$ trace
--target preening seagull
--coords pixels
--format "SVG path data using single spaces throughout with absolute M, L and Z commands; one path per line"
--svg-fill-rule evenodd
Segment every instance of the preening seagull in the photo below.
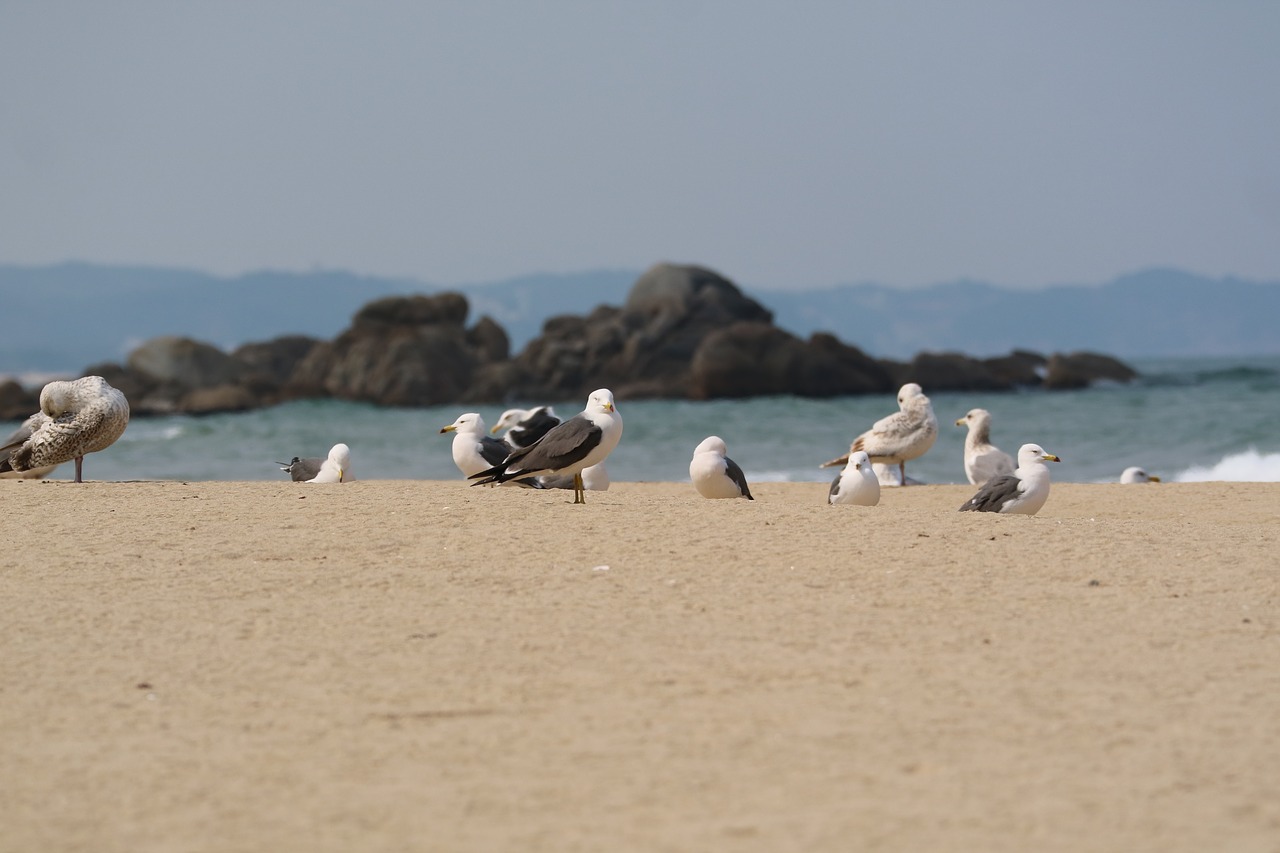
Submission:
M 1059 457 L 1048 453 L 1037 444 L 1025 444 L 1019 449 L 1018 458 L 1019 466 L 1012 474 L 994 478 L 981 487 L 972 498 L 960 507 L 960 511 L 975 511 L 1033 515 L 1040 510 L 1046 501 L 1050 490 L 1050 472 L 1044 463 L 1048 461 L 1059 462 Z
M 866 451 L 857 451 L 850 454 L 847 464 L 831 483 L 827 501 L 832 505 L 847 504 L 869 506 L 877 505 L 880 497 L 880 482 Z
M 84 455 L 105 449 L 115 442 L 125 430 L 131 413 L 124 393 L 111 386 L 102 376 L 87 376 L 76 380 L 49 382 L 40 393 L 40 411 L 29 417 L 0 449 L 0 472 L 12 470 L 19 473 L 75 460 L 74 482 L 81 483 Z
M 318 475 L 322 466 L 325 461 L 325 457 L 314 457 L 302 458 L 294 456 L 289 463 L 276 462 L 282 470 L 290 474 L 291 478 L 294 482 L 303 482 L 311 480 Z
M 726 455 L 727 449 L 725 442 L 719 436 L 709 436 L 695 448 L 689 469 L 691 479 L 698 493 L 707 499 L 740 498 L 754 500 L 742 469 Z
M 550 406 L 539 406 L 532 409 L 511 409 L 504 411 L 490 432 L 495 434 L 506 428 L 504 440 L 511 448 L 528 447 L 536 442 L 561 421 Z
M 899 482 L 904 486 L 909 482 L 905 472 L 905 462 L 920 457 L 931 448 L 937 438 L 937 421 L 928 397 L 924 395 L 921 386 L 915 383 L 909 383 L 902 386 L 898 394 L 899 411 L 878 421 L 868 430 L 857 437 L 851 444 L 849 453 L 823 463 L 821 467 L 846 466 L 850 453 L 865 450 L 873 463 L 897 464 L 899 468 Z
M 623 431 L 622 417 L 616 409 L 612 392 L 607 389 L 598 389 L 589 396 L 585 410 L 549 430 L 542 439 L 528 447 L 515 449 L 501 463 L 469 477 L 476 485 L 507 482 L 514 479 L 543 476 L 551 474 L 568 474 L 574 477 L 575 504 L 585 503 L 582 470 L 604 461 L 617 445 Z
M 461 415 L 451 424 L 441 428 L 438 433 L 443 434 L 451 432 L 455 433 L 451 448 L 453 461 L 464 477 L 469 477 L 500 463 L 506 458 L 511 448 L 501 440 L 488 436 L 483 418 L 478 413 L 470 412 Z
M 968 432 L 965 440 L 963 458 L 965 472 L 970 484 L 980 487 L 995 477 L 1011 474 L 1015 467 L 1013 459 L 990 442 L 991 415 L 986 409 L 976 408 L 971 410 L 963 417 L 955 421 L 956 426 L 968 426 Z
M 1125 484 L 1159 483 L 1162 479 L 1158 476 L 1148 474 L 1142 467 L 1132 466 L 1124 470 L 1121 476 L 1120 483 Z
M 351 472 L 350 451 L 346 443 L 340 443 L 333 446 L 314 477 L 303 482 L 312 483 L 332 483 L 349 482 L 355 480 Z
M 29 469 L 24 471 L 13 471 L 8 465 L 9 450 L 0 451 L 0 479 L 40 479 L 52 472 L 58 466 L 54 465 L 47 465 Z M 43 418 L 43 413 L 36 413 L 27 418 L 24 422 L 6 437 L 0 447 L 11 448 L 18 446 L 27 440 Z

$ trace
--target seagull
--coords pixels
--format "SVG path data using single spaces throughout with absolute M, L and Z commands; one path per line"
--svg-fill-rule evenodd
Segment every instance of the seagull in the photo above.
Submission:
M 550 406 L 539 406 L 532 409 L 510 409 L 505 411 L 490 431 L 493 435 L 504 429 L 508 430 L 503 438 L 511 448 L 527 447 L 535 443 L 561 421 Z
M 623 421 L 616 409 L 612 392 L 607 389 L 599 389 L 590 394 L 584 411 L 550 429 L 540 440 L 528 447 L 513 450 L 502 462 L 469 477 L 478 485 L 553 474 L 571 474 L 574 478 L 575 504 L 585 503 L 582 470 L 604 461 L 617 445 L 623 432 Z
M 284 472 L 288 472 L 294 482 L 301 482 L 308 481 L 318 475 L 325 458 L 319 457 L 302 458 L 294 456 L 289 463 L 276 462 Z
M 968 432 L 965 440 L 963 460 L 965 473 L 971 485 L 981 486 L 995 477 L 1007 475 L 1013 472 L 1015 465 L 1011 457 L 990 443 L 990 431 L 991 415 L 986 409 L 976 408 L 971 410 L 963 417 L 955 421 L 956 426 L 968 426 Z
M 905 461 L 920 457 L 931 448 L 937 437 L 937 421 L 928 398 L 923 393 L 921 386 L 915 383 L 909 383 L 902 386 L 898 394 L 899 412 L 881 419 L 854 440 L 850 448 L 850 453 L 864 449 L 873 463 L 897 464 L 899 468 L 899 482 L 905 486 L 908 482 L 905 472 Z M 848 464 L 849 453 L 823 463 L 820 467 L 829 467 Z
M 478 413 L 470 412 L 461 415 L 451 424 L 441 428 L 438 433 L 455 433 L 451 448 L 453 461 L 464 477 L 469 477 L 501 463 L 512 449 L 507 444 L 486 434 L 486 428 L 483 418 Z
M 350 469 L 350 452 L 348 446 L 340 443 L 331 448 L 327 457 L 293 457 L 289 463 L 277 462 L 282 470 L 288 472 L 294 482 L 340 482 L 353 480 Z M 324 465 L 332 461 L 327 470 Z M 326 479 L 319 479 L 324 472 Z
M 878 504 L 880 496 L 880 483 L 867 452 L 859 450 L 850 454 L 847 464 L 831 483 L 827 501 L 832 505 L 843 504 L 874 506 Z
M 1045 461 L 1060 462 L 1060 458 L 1047 452 L 1037 444 L 1023 444 L 1018 453 L 1019 466 L 1012 474 L 997 477 L 984 484 L 972 498 L 960 507 L 960 511 L 974 511 L 1034 515 L 1044 504 L 1050 491 L 1050 474 Z
M 1140 484 L 1153 482 L 1157 483 L 1161 482 L 1161 477 L 1154 475 L 1150 475 L 1141 467 L 1134 466 L 1125 469 L 1120 478 L 1120 483 L 1125 484 Z
M 94 375 L 69 381 L 59 380 L 46 384 L 39 395 L 40 411 L 31 416 L 0 448 L 0 471 L 24 472 L 75 460 L 74 482 L 82 483 L 83 456 L 107 448 L 121 436 L 129 422 L 129 405 L 123 393 L 109 384 L 103 377 Z
M 9 451 L 0 451 L 0 479 L 41 479 L 53 471 L 58 466 L 54 465 L 47 465 L 29 469 L 21 472 L 13 471 L 7 464 Z M 0 446 L 8 448 L 14 447 L 26 441 L 39 424 L 40 420 L 44 417 L 43 413 L 37 413 L 32 415 L 9 435 Z
M 726 456 L 727 450 L 725 442 L 719 436 L 710 436 L 703 440 L 695 449 L 689 469 L 691 479 L 698 493 L 707 499 L 740 498 L 754 500 L 742 469 L 732 460 Z

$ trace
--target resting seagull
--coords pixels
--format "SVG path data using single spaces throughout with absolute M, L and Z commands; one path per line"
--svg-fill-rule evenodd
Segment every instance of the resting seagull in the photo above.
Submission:
M 623 431 L 622 419 L 615 406 L 612 391 L 600 389 L 591 394 L 583 412 L 549 430 L 544 437 L 531 446 L 514 450 L 499 464 L 469 477 L 476 485 L 506 482 L 515 479 L 557 474 L 568 474 L 574 477 L 575 504 L 585 503 L 582 470 L 604 461 L 617 445 Z
M 742 469 L 726 455 L 727 449 L 725 442 L 719 436 L 709 436 L 695 448 L 689 469 L 691 479 L 698 493 L 707 499 L 744 498 L 754 500 Z
M 24 472 L 75 460 L 74 482 L 82 483 L 83 456 L 107 448 L 119 438 L 127 426 L 130 412 L 125 395 L 100 376 L 89 376 L 70 381 L 53 381 L 44 386 L 40 395 L 40 411 L 29 418 L 0 449 L 0 471 Z
M 857 451 L 851 454 L 845 467 L 837 477 L 832 481 L 827 501 L 832 505 L 843 504 L 870 506 L 877 506 L 880 496 L 880 483 L 869 457 L 865 451 Z
M 1041 509 L 1047 499 L 1050 488 L 1050 474 L 1045 461 L 1060 462 L 1059 457 L 1048 453 L 1037 444 L 1023 444 L 1018 453 L 1019 466 L 1012 474 L 994 478 L 981 487 L 973 497 L 960 507 L 960 511 L 975 511 L 1033 515 Z
M 897 398 L 901 410 L 878 421 L 868 430 L 857 437 L 851 445 L 849 453 L 823 463 L 821 467 L 844 466 L 849 460 L 849 455 L 860 450 L 866 451 L 873 463 L 897 464 L 899 468 L 899 481 L 904 487 L 908 482 L 905 472 L 905 462 L 920 457 L 931 448 L 937 438 L 937 422 L 928 397 L 924 395 L 921 386 L 915 383 L 902 385 Z
M 1134 466 L 1125 469 L 1120 478 L 1120 483 L 1127 484 L 1159 483 L 1162 479 L 1158 476 L 1149 474 L 1141 467 Z
M 469 477 L 503 462 L 511 448 L 501 440 L 488 436 L 483 418 L 477 413 L 471 412 L 460 415 L 455 422 L 440 429 L 439 434 L 455 433 L 451 448 L 453 461 L 464 477 Z
M 990 442 L 991 415 L 986 409 L 976 408 L 971 410 L 962 418 L 955 420 L 955 426 L 968 426 L 968 433 L 965 440 L 963 460 L 965 473 L 971 485 L 981 486 L 995 477 L 1011 474 L 1015 467 L 1013 459 Z
M 346 443 L 340 443 L 333 446 L 327 457 L 321 464 L 319 470 L 314 477 L 303 481 L 310 483 L 332 483 L 349 482 L 353 480 L 350 468 L 350 451 Z
M 536 442 L 561 421 L 550 406 L 540 406 L 532 409 L 510 409 L 504 412 L 490 432 L 495 434 L 504 429 L 508 430 L 503 439 L 512 448 L 528 447 Z

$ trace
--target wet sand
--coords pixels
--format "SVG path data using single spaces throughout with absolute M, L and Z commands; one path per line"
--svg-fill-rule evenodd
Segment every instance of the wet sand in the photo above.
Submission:
M 1057 485 L 1036 518 L 956 513 L 970 486 L 889 488 L 876 508 L 825 506 L 823 484 L 752 484 L 758 501 L 703 501 L 688 484 L 618 484 L 574 507 L 568 494 L 470 488 L 458 482 L 369 481 L 327 486 L 286 483 L 89 483 L 1 481 L 0 851 L 807 850 L 1280 850 L 1280 484 Z

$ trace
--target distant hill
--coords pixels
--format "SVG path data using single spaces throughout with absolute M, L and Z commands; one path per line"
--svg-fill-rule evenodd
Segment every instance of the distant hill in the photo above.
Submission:
M 774 312 L 777 324 L 801 336 L 824 329 L 876 356 L 905 358 L 923 350 L 955 350 L 983 357 L 1021 347 L 1044 352 L 1089 349 L 1125 356 L 1280 354 L 1280 282 L 1256 283 L 1232 279 L 1214 280 L 1170 270 L 1149 270 L 1097 286 L 1062 286 L 1033 291 L 1003 289 L 975 282 L 959 282 L 910 291 L 866 284 L 800 292 L 744 289 Z M 227 279 L 187 270 L 68 263 L 43 267 L 0 266 L 0 298 L 6 323 L 0 341 L 0 374 L 73 372 L 98 361 L 120 361 L 140 342 L 165 333 L 188 336 L 227 348 L 295 333 L 330 339 L 347 326 L 356 309 L 379 296 L 444 290 L 443 285 L 330 271 L 300 273 L 260 272 Z M 526 276 L 498 282 L 449 288 L 465 292 L 472 304 L 471 320 L 488 313 L 507 330 L 516 351 L 538 334 L 545 318 L 562 313 L 584 314 L 600 303 L 621 304 L 640 271 L 615 270 Z

